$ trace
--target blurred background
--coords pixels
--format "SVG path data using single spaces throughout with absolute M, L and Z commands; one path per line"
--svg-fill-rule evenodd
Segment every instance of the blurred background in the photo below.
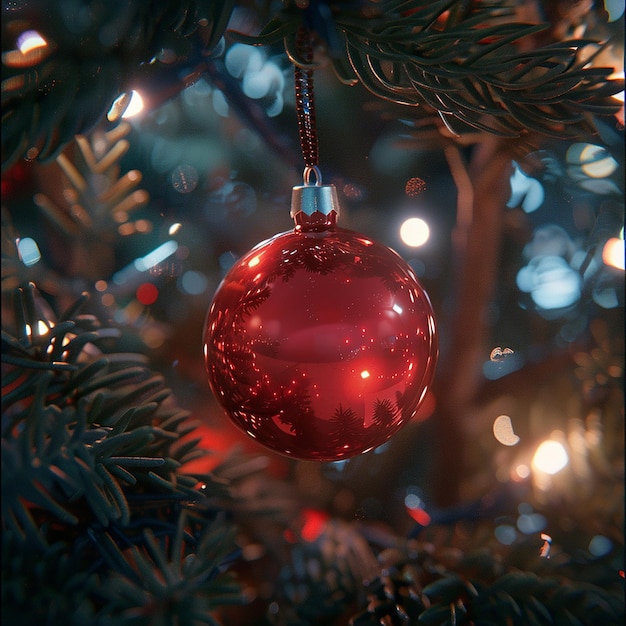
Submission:
M 412 266 L 431 298 L 438 323 L 441 353 L 435 384 L 413 422 L 380 448 L 344 462 L 320 463 L 291 460 L 260 447 L 230 424 L 209 390 L 202 355 L 203 324 L 213 293 L 230 266 L 256 243 L 293 227 L 289 212 L 291 188 L 303 181 L 291 65 L 282 45 L 248 46 L 226 35 L 203 59 L 194 45 L 167 64 L 167 46 L 160 52 L 164 71 L 123 85 L 124 101 L 108 105 L 94 125 L 49 159 L 12 158 L 2 176 L 4 238 L 13 242 L 16 251 L 3 253 L 3 308 L 14 288 L 26 279 L 35 282 L 44 301 L 56 312 L 65 309 L 85 289 L 92 294 L 88 310 L 122 330 L 125 349 L 146 354 L 152 367 L 162 373 L 180 405 L 200 421 L 196 436 L 211 455 L 189 462 L 189 472 L 210 472 L 236 449 L 260 463 L 255 481 L 247 483 L 241 496 L 281 511 L 276 518 L 301 539 L 316 539 L 328 519 L 363 525 L 365 536 L 437 537 L 448 546 L 490 546 L 496 553 L 532 539 L 538 548 L 571 554 L 608 587 L 623 571 L 624 142 L 623 92 L 616 95 L 617 114 L 594 117 L 595 131 L 576 137 L 546 137 L 531 130 L 518 139 L 502 138 L 467 127 L 455 137 L 428 107 L 410 107 L 378 99 L 362 85 L 342 85 L 328 63 L 314 72 L 320 164 L 324 182 L 336 185 L 342 208 L 338 223 L 393 248 Z M 612 41 L 596 61 L 623 74 L 623 3 L 603 2 L 518 2 L 525 16 L 551 23 L 551 38 L 589 37 Z M 263 27 L 267 6 L 251 1 L 234 7 L 228 28 L 255 35 Z M 105 18 L 85 6 L 56 30 L 76 33 L 79 18 L 98 26 Z M 33 27 L 22 54 L 54 44 Z M 261 526 L 241 531 L 244 545 L 272 543 L 254 536 L 271 532 Z M 82 102 L 71 101 L 65 109 L 88 116 L 95 94 L 92 89 Z M 457 522 L 488 520 L 488 528 L 480 537 Z M 449 529 L 446 538 L 425 534 L 435 527 Z

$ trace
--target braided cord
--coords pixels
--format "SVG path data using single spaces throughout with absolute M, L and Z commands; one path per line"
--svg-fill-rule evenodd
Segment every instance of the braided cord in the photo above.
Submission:
M 309 184 L 311 173 L 315 173 L 317 180 L 317 184 L 321 184 L 321 178 L 318 166 L 319 158 L 317 130 L 316 124 L 313 77 L 313 70 L 295 65 L 295 97 L 300 143 L 305 165 L 304 175 L 305 183 Z M 312 63 L 313 57 L 312 38 L 307 28 L 301 27 L 297 33 L 296 44 L 299 56 L 308 64 Z

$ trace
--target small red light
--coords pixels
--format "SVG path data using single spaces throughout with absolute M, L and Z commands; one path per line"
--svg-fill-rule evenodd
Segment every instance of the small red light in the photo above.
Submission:
M 303 539 L 310 542 L 314 541 L 321 535 L 329 517 L 327 513 L 319 510 L 311 509 L 305 509 L 302 514 L 304 519 L 303 525 L 300 533 Z
M 407 506 L 407 511 L 412 518 L 419 524 L 424 527 L 428 526 L 431 522 L 431 517 L 424 509 L 418 508 L 408 508 Z
M 138 301 L 142 304 L 147 306 L 153 304 L 157 300 L 159 293 L 157 288 L 154 284 L 150 283 L 143 283 L 137 288 L 136 293 L 136 297 Z

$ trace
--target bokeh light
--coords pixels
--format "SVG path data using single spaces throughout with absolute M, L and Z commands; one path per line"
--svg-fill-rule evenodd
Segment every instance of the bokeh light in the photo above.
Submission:
M 54 327 L 54 323 L 50 321 L 38 320 L 36 326 L 36 334 L 40 336 L 45 335 L 49 332 L 52 327 Z M 29 324 L 25 324 L 25 330 L 26 334 L 30 336 L 33 334 L 33 329 Z
M 516 277 L 517 286 L 521 291 L 530 293 L 533 301 L 538 307 L 548 310 L 569 307 L 580 299 L 582 285 L 580 276 L 567 262 L 564 258 L 556 256 L 540 256 L 532 259 L 528 265 L 520 269 Z
M 411 247 L 419 247 L 423 245 L 428 241 L 430 234 L 430 230 L 428 224 L 421 218 L 414 217 L 404 221 L 400 228 L 400 235 L 402 242 Z
M 32 50 L 42 47 L 46 47 L 48 44 L 46 40 L 41 36 L 41 34 L 34 30 L 27 30 L 19 36 L 16 43 L 18 48 L 22 54 L 26 54 Z
M 185 271 L 180 278 L 178 284 L 180 290 L 189 295 L 199 295 L 205 292 L 208 286 L 208 279 L 203 273 L 193 270 Z
M 148 306 L 155 303 L 158 298 L 159 292 L 157 288 L 154 284 L 150 283 L 143 283 L 137 288 L 136 293 L 136 297 L 139 302 L 144 305 Z
M 421 193 L 426 190 L 427 186 L 426 182 L 420 178 L 414 177 L 408 179 L 405 185 L 405 192 L 407 196 L 415 196 Z
M 494 420 L 493 427 L 493 434 L 497 441 L 502 444 L 508 446 L 513 446 L 520 442 L 520 438 L 514 432 L 511 418 L 507 415 L 500 415 Z
M 530 476 L 530 468 L 525 464 L 518 464 L 514 470 L 514 477 L 518 480 L 524 480 Z
M 546 533 L 540 533 L 540 537 L 543 542 L 543 544 L 540 549 L 540 557 L 545 558 L 550 558 L 552 542 L 552 537 Z
M 530 213 L 536 210 L 543 204 L 545 197 L 545 193 L 542 185 L 537 179 L 530 177 L 523 172 L 517 163 L 514 162 L 514 171 L 510 178 L 511 194 L 507 204 L 509 208 L 521 207 L 525 213 Z
M 173 169 L 170 175 L 171 184 L 178 193 L 184 194 L 192 192 L 196 188 L 199 178 L 196 168 L 188 164 L 182 164 Z
M 602 146 L 588 143 L 574 143 L 568 149 L 566 155 L 566 159 L 568 166 L 568 173 L 572 178 L 577 179 L 581 177 L 604 178 L 614 173 L 618 166 L 616 159 L 611 156 L 607 149 Z
M 160 263 L 176 252 L 178 246 L 177 242 L 173 240 L 169 240 L 160 245 L 149 253 L 142 257 L 135 260 L 134 267 L 139 271 L 147 271 L 152 267 Z
M 625 6 L 624 0 L 604 0 L 604 7 L 608 14 L 608 18 L 610 22 L 616 21 L 621 18 L 624 14 Z
M 490 361 L 501 361 L 505 359 L 514 354 L 514 351 L 510 348 L 507 347 L 503 348 L 499 346 L 493 348 L 490 354 Z
M 211 97 L 211 103 L 214 110 L 217 115 L 224 118 L 228 118 L 230 108 L 227 100 L 223 92 L 217 88 L 212 90 Z
M 533 469 L 552 475 L 557 473 L 563 469 L 569 462 L 569 458 L 564 446 L 558 441 L 550 439 L 541 443 L 538 447 L 534 455 L 532 462 Z
M 23 264 L 28 267 L 32 266 L 39 262 L 41 258 L 41 252 L 35 240 L 26 236 L 25 238 L 18 239 L 16 243 L 19 256 Z
M 230 47 L 225 54 L 225 66 L 229 74 L 240 81 L 242 90 L 247 97 L 261 102 L 268 117 L 275 117 L 281 113 L 284 105 L 283 92 L 285 84 L 285 78 L 279 65 L 267 57 L 266 53 L 258 48 L 238 43 Z M 227 112 L 222 103 L 214 102 L 214 106 L 220 115 Z
M 546 528 L 547 524 L 547 519 L 542 515 L 538 513 L 526 513 L 519 516 L 516 523 L 518 529 L 523 533 L 528 535 L 536 533 Z
M 134 90 L 131 93 L 130 101 L 124 112 L 121 117 L 127 119 L 137 115 L 144 109 L 144 102 L 142 97 L 140 93 Z
M 595 535 L 591 540 L 588 547 L 590 553 L 595 557 L 601 557 L 611 552 L 613 545 L 612 541 L 608 537 L 601 535 Z
M 625 269 L 625 250 L 624 239 L 616 238 L 615 237 L 607 240 L 603 248 L 602 255 L 602 259 L 605 264 L 612 267 L 623 270 Z
M 510 545 L 514 543 L 517 537 L 517 532 L 514 527 L 508 524 L 502 524 L 497 526 L 494 532 L 497 540 L 504 545 Z

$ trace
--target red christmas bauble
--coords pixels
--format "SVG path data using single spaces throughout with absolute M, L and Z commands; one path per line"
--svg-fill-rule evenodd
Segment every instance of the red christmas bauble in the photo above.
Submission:
M 208 313 L 204 335 L 204 353 L 209 382 L 217 398 L 234 424 L 265 447 L 295 458 L 323 461 L 338 461 L 382 445 L 414 416 L 432 381 L 438 352 L 436 328 L 430 300 L 409 265 L 394 251 L 352 231 L 336 227 L 334 206 L 322 213 L 315 202 L 312 211 L 296 214 L 296 228 L 258 244 L 232 267 L 217 290 Z

